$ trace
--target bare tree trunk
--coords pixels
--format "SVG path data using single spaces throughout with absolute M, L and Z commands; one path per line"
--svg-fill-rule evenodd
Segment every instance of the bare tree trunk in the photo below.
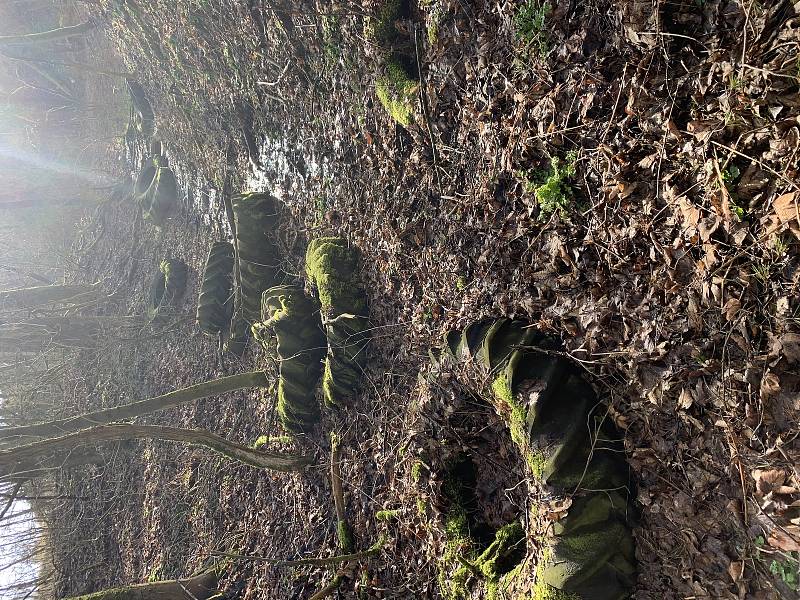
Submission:
M 0 36 L 0 46 L 5 46 L 15 44 L 36 44 L 59 40 L 78 35 L 84 35 L 96 27 L 96 23 L 88 21 L 80 24 L 55 29 L 49 31 L 15 35 Z
M 131 419 L 151 413 L 175 407 L 188 402 L 211 396 L 251 387 L 265 387 L 268 382 L 265 371 L 253 371 L 217 379 L 178 390 L 162 395 L 114 408 L 107 409 L 59 420 L 26 426 L 0 428 L 0 447 L 7 448 L 16 443 L 24 442 L 26 438 L 39 438 L 54 437 L 96 426 Z
M 208 600 L 217 594 L 217 574 L 213 571 L 207 571 L 194 577 L 183 580 L 170 580 L 127 586 L 105 590 L 86 595 L 69 598 L 65 600 Z
M 8 450 L 0 451 L 0 478 L 15 478 L 40 470 L 43 462 L 51 466 L 60 456 L 65 457 L 87 444 L 95 444 L 100 442 L 136 439 L 153 439 L 179 442 L 206 447 L 234 460 L 259 468 L 286 472 L 299 470 L 310 464 L 310 458 L 302 455 L 287 455 L 264 452 L 233 443 L 207 431 L 148 425 L 113 424 L 94 427 L 63 436 L 46 439 Z

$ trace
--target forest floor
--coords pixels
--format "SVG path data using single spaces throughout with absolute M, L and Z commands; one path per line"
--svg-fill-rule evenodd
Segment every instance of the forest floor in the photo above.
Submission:
M 184 215 L 159 233 L 143 223 L 132 205 L 110 205 L 98 213 L 108 231 L 94 249 L 97 274 L 115 276 L 131 298 L 128 310 L 141 310 L 150 272 L 166 252 L 184 257 L 193 270 L 185 314 L 193 315 L 198 272 L 211 241 L 227 234 L 219 195 L 250 186 L 279 194 L 291 210 L 285 271 L 301 274 L 304 243 L 315 235 L 343 235 L 360 249 L 375 334 L 363 394 L 353 406 L 325 416 L 315 433 L 296 443 L 316 451 L 318 465 L 299 475 L 267 474 L 157 443 L 121 448 L 106 470 L 71 481 L 78 490 L 104 489 L 103 497 L 77 507 L 75 534 L 89 540 L 103 515 L 104 541 L 72 554 L 72 573 L 115 556 L 117 571 L 94 568 L 64 584 L 64 591 L 190 573 L 214 550 L 288 559 L 336 553 L 336 522 L 327 474 L 328 433 L 336 430 L 344 441 L 343 468 L 348 514 L 361 548 L 379 537 L 378 509 L 402 509 L 381 556 L 363 564 L 338 594 L 348 598 L 437 598 L 436 563 L 443 543 L 435 500 L 418 510 L 428 491 L 413 481 L 410 447 L 419 373 L 445 332 L 488 314 L 524 317 L 558 339 L 588 375 L 621 429 L 637 487 L 638 599 L 749 598 L 763 600 L 796 595 L 800 544 L 800 428 L 800 292 L 798 152 L 800 148 L 800 15 L 791 2 L 685 0 L 667 3 L 633 0 L 553 1 L 542 26 L 532 15 L 540 2 L 434 0 L 419 4 L 398 26 L 419 58 L 421 101 L 408 128 L 393 122 L 374 94 L 381 52 L 364 37 L 364 16 L 377 10 L 373 3 L 333 5 L 151 0 L 127 18 L 108 3 L 109 34 L 152 97 L 160 138 L 209 214 L 187 201 Z M 129 393 L 152 394 L 258 365 L 275 368 L 267 357 L 255 351 L 240 365 L 218 356 L 214 343 L 186 322 L 163 340 L 117 357 Z M 240 393 L 155 417 L 154 422 L 202 426 L 249 445 L 262 434 L 278 435 L 271 393 Z M 247 598 L 307 598 L 326 581 L 324 569 L 282 569 L 243 560 L 232 573 Z M 558 193 L 550 211 L 534 191 L 549 175 Z M 502 427 L 490 420 L 486 437 L 506 445 Z M 512 466 L 506 478 L 525 477 Z

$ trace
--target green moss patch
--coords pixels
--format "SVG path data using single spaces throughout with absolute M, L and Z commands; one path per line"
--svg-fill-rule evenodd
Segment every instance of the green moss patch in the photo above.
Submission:
M 412 78 L 407 68 L 396 58 L 388 58 L 384 67 L 386 72 L 376 82 L 376 94 L 380 102 L 395 121 L 405 127 L 409 127 L 413 121 L 416 108 L 417 94 L 419 86 L 418 81 Z
M 366 348 L 369 337 L 366 296 L 358 278 L 359 252 L 340 238 L 318 238 L 310 242 L 306 255 L 306 274 L 317 291 L 324 322 L 328 348 L 323 375 L 323 394 L 327 405 L 342 405 L 357 392 L 366 362 Z
M 395 25 L 396 21 L 409 14 L 409 4 L 407 0 L 387 0 L 378 9 L 375 13 L 366 17 L 364 23 L 364 34 L 366 39 L 382 47 L 390 47 L 400 35 Z

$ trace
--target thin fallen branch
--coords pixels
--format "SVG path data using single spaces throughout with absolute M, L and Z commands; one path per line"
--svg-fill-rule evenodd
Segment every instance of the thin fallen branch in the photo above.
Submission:
M 263 562 L 279 567 L 312 566 L 326 566 L 369 558 L 378 554 L 382 549 L 386 541 L 385 537 L 381 537 L 373 546 L 366 550 L 358 552 L 325 558 L 308 558 L 293 560 L 283 560 L 257 556 L 253 555 L 244 555 L 220 552 L 216 551 L 210 553 L 213 555 L 236 560 L 247 560 Z
M 421 56 L 420 57 L 418 37 L 419 27 L 415 25 L 414 32 L 415 49 L 420 83 L 419 91 L 423 115 L 431 146 L 434 169 L 436 176 L 439 196 L 443 194 L 438 162 L 438 152 L 430 122 L 430 117 L 425 88 L 426 84 L 422 71 Z
M 2 511 L 0 511 L 0 521 L 2 520 L 10 509 L 14 502 L 25 480 L 21 478 L 16 484 L 13 489 L 9 495 L 7 502 Z

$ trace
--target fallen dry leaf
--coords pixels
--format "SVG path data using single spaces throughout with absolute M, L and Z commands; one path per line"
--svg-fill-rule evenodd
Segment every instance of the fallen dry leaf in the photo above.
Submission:
M 734 582 L 738 581 L 742 578 L 744 570 L 744 562 L 740 561 L 732 561 L 728 568 L 728 572 Z
M 788 552 L 796 552 L 800 551 L 800 539 L 797 534 L 800 534 L 800 529 L 796 526 L 789 526 L 782 528 L 777 528 L 773 530 L 768 539 L 768 544 L 774 548 Z M 790 531 L 790 528 L 794 528 L 795 531 Z
M 737 298 L 732 298 L 727 301 L 722 310 L 725 317 L 728 322 L 733 321 L 736 316 L 741 308 L 741 303 Z
M 780 196 L 773 202 L 773 209 L 780 222 L 784 224 L 788 224 L 795 223 L 800 226 L 800 209 L 798 205 L 796 192 L 790 192 Z
M 751 474 L 756 483 L 757 489 L 763 494 L 767 494 L 774 488 L 783 484 L 786 479 L 786 472 L 780 469 L 766 469 L 768 470 L 755 469 Z
M 780 390 L 780 379 L 776 374 L 770 371 L 765 374 L 761 382 L 760 395 L 762 400 L 767 400 L 776 396 Z

